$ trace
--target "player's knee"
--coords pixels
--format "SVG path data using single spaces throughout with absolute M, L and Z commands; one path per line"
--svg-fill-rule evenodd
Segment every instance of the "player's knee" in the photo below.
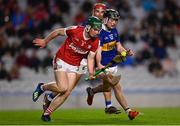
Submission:
M 116 85 L 119 85 L 119 83 L 111 83 L 111 87 L 113 88 L 118 86 Z
M 113 88 L 121 92 L 122 90 L 122 88 L 120 84 L 119 83 L 115 85 L 114 84 Z
M 108 82 L 104 82 L 103 85 L 103 92 L 110 92 L 111 91 L 111 87 Z
M 117 86 L 115 85 L 119 84 L 119 82 L 121 78 L 121 76 L 112 76 L 109 80 L 109 82 L 111 86 L 112 87 Z
M 58 93 L 64 94 L 68 89 L 68 86 L 64 85 L 60 85 L 62 86 L 58 86 Z
M 71 94 L 71 91 L 67 90 L 65 94 L 66 98 L 67 97 Z
M 60 94 L 62 98 L 63 96 L 65 101 L 66 100 L 70 94 L 72 92 L 68 90 L 63 94 L 62 93 Z
M 65 93 L 67 91 L 68 87 L 65 86 L 60 89 L 62 93 Z

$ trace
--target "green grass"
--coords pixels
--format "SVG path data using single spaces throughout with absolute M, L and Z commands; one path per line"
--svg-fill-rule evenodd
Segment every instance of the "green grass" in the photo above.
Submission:
M 64 109 L 56 111 L 52 116 L 53 121 L 48 123 L 40 121 L 41 111 L 37 110 L 21 111 L 22 110 L 16 111 L 0 111 L 0 125 L 10 125 L 14 124 L 19 125 L 67 125 L 180 125 L 180 108 L 142 108 L 138 109 L 138 110 L 145 114 L 139 116 L 135 119 L 131 121 L 127 117 L 127 116 L 124 112 L 118 115 L 109 115 L 105 114 L 103 109 Z

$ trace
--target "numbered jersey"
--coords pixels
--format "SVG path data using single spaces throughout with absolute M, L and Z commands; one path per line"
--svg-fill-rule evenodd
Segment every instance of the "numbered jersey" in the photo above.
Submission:
M 107 65 L 117 54 L 116 43 L 119 42 L 120 42 L 120 41 L 117 30 L 116 29 L 116 28 L 112 29 L 110 31 L 103 29 L 101 31 L 99 36 L 100 40 L 100 46 L 102 47 L 102 51 L 101 56 L 102 57 L 101 62 L 102 65 Z M 112 65 L 114 66 L 117 64 Z
M 56 57 L 66 62 L 71 65 L 78 66 L 79 66 L 82 59 L 87 56 L 87 55 L 90 51 L 95 52 L 97 50 L 99 43 L 99 39 L 97 38 L 89 39 L 85 38 L 84 33 L 85 35 L 85 28 L 82 26 L 73 26 L 66 28 L 65 32 L 67 36 L 67 37 L 64 43 L 60 48 L 56 54 Z

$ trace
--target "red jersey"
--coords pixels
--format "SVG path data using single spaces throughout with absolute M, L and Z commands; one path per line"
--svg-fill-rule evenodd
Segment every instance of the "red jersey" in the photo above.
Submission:
M 81 26 L 73 26 L 68 28 L 67 28 L 65 32 L 67 36 L 66 40 L 65 41 L 62 46 L 61 46 L 56 54 L 56 57 L 66 62 L 71 65 L 78 66 L 79 66 L 81 61 L 90 51 L 95 52 L 97 50 L 99 43 L 99 39 L 97 38 L 89 39 L 85 38 L 84 33 L 85 35 L 85 27 Z

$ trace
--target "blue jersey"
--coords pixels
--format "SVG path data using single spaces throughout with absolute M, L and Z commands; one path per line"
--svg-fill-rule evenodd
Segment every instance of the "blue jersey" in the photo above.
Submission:
M 117 51 L 116 44 L 118 42 L 120 42 L 119 35 L 118 37 L 118 32 L 116 28 L 114 28 L 109 31 L 105 31 L 107 30 L 102 29 L 99 35 L 100 43 L 101 48 L 102 46 L 101 60 L 101 64 L 105 66 L 106 65 L 117 55 Z M 111 66 L 115 66 L 118 64 L 114 64 Z

